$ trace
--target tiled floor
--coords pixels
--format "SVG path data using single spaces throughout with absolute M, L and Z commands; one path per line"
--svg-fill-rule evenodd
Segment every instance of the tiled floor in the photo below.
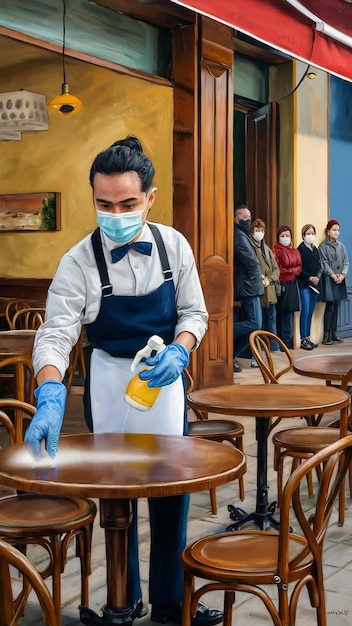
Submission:
M 328 626 L 350 626 L 352 622 L 352 501 L 347 497 L 346 521 L 342 528 L 337 525 L 337 511 L 334 511 L 325 544 L 324 560 L 325 566 L 325 583 L 327 596 Z M 188 540 L 224 530 L 231 521 L 227 509 L 228 503 L 238 503 L 238 484 L 229 484 L 217 489 L 218 511 L 217 519 L 210 516 L 209 492 L 192 494 L 188 530 Z M 105 601 L 105 555 L 104 536 L 97 517 L 93 538 L 93 571 L 90 581 L 90 607 L 99 613 Z M 70 558 L 62 578 L 63 595 L 62 626 L 76 626 L 80 624 L 77 607 L 80 601 L 79 594 L 79 564 L 71 549 Z M 245 478 L 246 499 L 240 506 L 248 510 L 253 510 L 255 501 L 256 465 L 256 446 L 254 432 L 254 421 L 250 418 L 242 418 L 245 429 L 245 449 L 248 469 Z M 233 623 L 249 626 L 264 626 L 272 623 L 260 601 L 238 592 L 235 605 Z M 149 528 L 146 501 L 141 500 L 140 505 L 139 527 L 140 531 L 140 561 L 144 601 L 148 601 L 147 579 L 149 546 Z M 69 397 L 63 432 L 77 432 L 86 430 L 83 422 L 81 406 L 82 398 L 82 388 L 74 387 Z M 304 590 L 299 604 L 297 626 L 309 626 L 316 623 L 315 610 L 310 607 L 308 596 Z M 243 372 L 235 375 L 234 382 L 238 384 L 261 383 L 262 379 L 258 370 L 249 368 L 250 360 L 238 359 L 243 367 Z M 42 623 L 37 605 L 31 602 L 27 607 L 21 625 L 26 626 L 38 626 Z M 313 354 L 328 352 L 352 352 L 352 337 L 339 346 L 319 346 Z M 285 382 L 315 384 L 319 382 L 293 374 L 285 375 Z M 222 593 L 211 593 L 205 599 L 210 606 L 222 608 Z M 269 458 L 269 483 L 271 499 L 275 499 L 276 490 L 274 473 L 271 469 L 272 464 Z M 144 626 L 152 626 L 148 616 L 137 622 Z M 31 548 L 30 555 L 35 559 L 41 558 L 37 549 Z M 293 351 L 295 357 L 308 354 L 298 349 Z M 276 353 L 275 358 L 284 359 L 284 355 Z M 299 419 L 291 422 L 292 426 L 301 423 Z

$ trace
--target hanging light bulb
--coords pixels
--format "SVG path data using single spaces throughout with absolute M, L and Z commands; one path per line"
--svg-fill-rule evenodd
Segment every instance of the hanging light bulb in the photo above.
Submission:
M 66 25 L 66 0 L 63 0 L 63 35 L 62 58 L 63 80 L 62 89 L 61 94 L 54 97 L 48 104 L 49 107 L 54 109 L 65 115 L 76 114 L 82 107 L 82 102 L 76 97 L 69 92 L 69 87 L 66 81 L 65 58 Z

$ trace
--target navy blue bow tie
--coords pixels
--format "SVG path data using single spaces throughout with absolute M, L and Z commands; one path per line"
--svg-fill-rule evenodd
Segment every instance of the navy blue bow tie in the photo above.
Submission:
M 122 259 L 126 254 L 131 247 L 142 254 L 150 256 L 152 248 L 152 243 L 148 242 L 140 242 L 138 241 L 133 243 L 123 245 L 112 250 L 111 249 L 111 253 L 112 263 L 116 263 Z

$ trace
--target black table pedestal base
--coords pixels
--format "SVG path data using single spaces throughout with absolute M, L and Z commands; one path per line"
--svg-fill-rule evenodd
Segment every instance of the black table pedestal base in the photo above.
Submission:
M 134 607 L 129 607 L 125 609 L 114 609 L 107 606 L 102 607 L 103 615 L 99 616 L 92 610 L 81 605 L 79 606 L 80 614 L 80 621 L 87 626 L 118 626 L 122 625 L 127 626 L 131 625 L 135 616 L 135 611 Z
M 230 525 L 225 529 L 228 531 L 233 531 L 240 530 L 246 524 L 253 521 L 260 530 L 267 530 L 271 528 L 279 531 L 279 522 L 273 517 L 272 513 L 275 511 L 276 503 L 274 502 L 269 506 L 267 511 L 263 513 L 259 513 L 256 511 L 248 514 L 242 509 L 228 504 L 228 510 L 230 513 L 230 518 L 236 522 Z
M 268 418 L 256 418 L 257 461 L 257 483 L 256 506 L 256 511 L 248 514 L 242 509 L 228 504 L 228 509 L 231 519 L 235 520 L 235 523 L 228 526 L 226 530 L 231 531 L 240 530 L 247 522 L 253 522 L 262 530 L 267 530 L 271 527 L 279 531 L 279 522 L 273 517 L 276 507 L 276 501 L 269 505 L 268 496 L 267 473 L 267 445 L 270 425 Z

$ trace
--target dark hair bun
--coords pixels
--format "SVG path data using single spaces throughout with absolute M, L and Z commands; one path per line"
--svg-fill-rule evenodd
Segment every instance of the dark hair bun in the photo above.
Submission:
M 132 135 L 128 135 L 125 139 L 119 140 L 115 142 L 110 146 L 113 147 L 119 147 L 121 148 L 126 147 L 130 149 L 131 150 L 136 151 L 142 154 L 143 153 L 143 149 L 141 144 L 139 140 L 136 136 Z

